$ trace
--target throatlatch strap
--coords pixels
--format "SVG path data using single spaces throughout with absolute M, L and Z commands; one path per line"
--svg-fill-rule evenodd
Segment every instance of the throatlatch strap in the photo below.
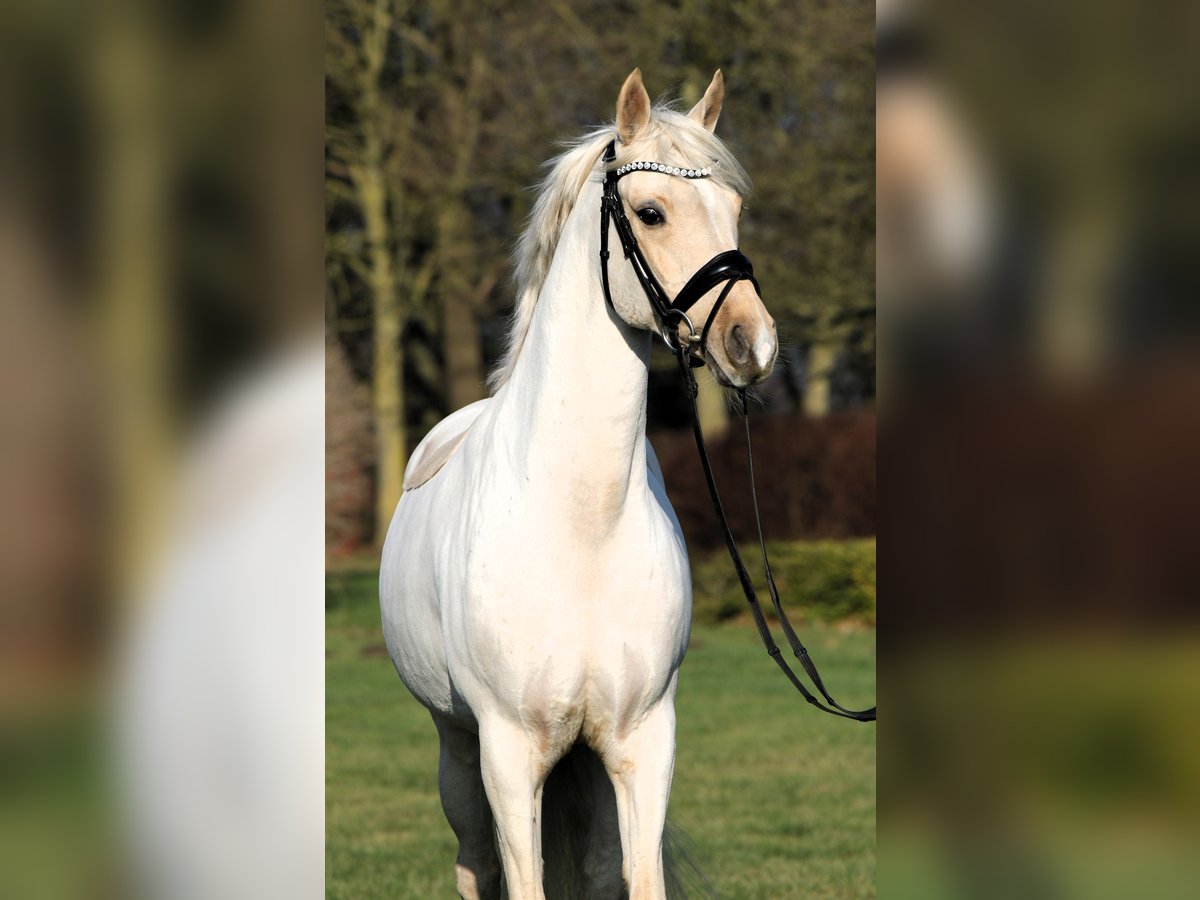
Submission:
M 752 456 L 748 453 L 751 477 L 751 487 L 764 565 L 772 601 L 795 655 L 819 692 L 829 705 L 823 703 L 809 691 L 784 659 L 767 623 L 756 593 L 739 553 L 721 501 L 706 448 L 696 404 L 697 390 L 696 381 L 682 352 L 676 352 L 676 356 L 690 404 L 694 436 L 715 512 L 737 575 L 763 644 L 768 653 L 807 702 L 826 713 L 858 721 L 876 721 L 876 707 L 859 711 L 845 709 L 830 696 L 813 661 L 795 633 L 783 611 L 771 571 L 758 517 L 756 492 L 753 479 Z M 744 392 L 742 398 L 742 412 L 749 438 Z

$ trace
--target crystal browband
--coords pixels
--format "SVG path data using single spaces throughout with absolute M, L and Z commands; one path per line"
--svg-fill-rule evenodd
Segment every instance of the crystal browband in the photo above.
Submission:
M 712 166 L 700 169 L 672 166 L 655 162 L 643 162 L 639 161 L 624 165 L 616 169 L 616 177 L 621 177 L 633 171 L 640 170 L 653 171 L 686 178 L 702 178 L 711 176 L 713 170 Z

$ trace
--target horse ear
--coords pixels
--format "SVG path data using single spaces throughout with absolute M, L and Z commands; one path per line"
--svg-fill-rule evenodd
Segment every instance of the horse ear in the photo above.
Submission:
M 650 121 L 650 98 L 643 84 L 640 68 L 635 68 L 627 78 L 622 88 L 617 102 L 616 117 L 616 126 L 618 135 L 622 143 L 629 143 L 640 130 Z
M 722 71 L 718 69 L 715 73 L 712 80 L 703 97 L 691 110 L 688 114 L 689 118 L 703 125 L 708 131 L 713 132 L 720 114 L 724 97 L 724 83 Z

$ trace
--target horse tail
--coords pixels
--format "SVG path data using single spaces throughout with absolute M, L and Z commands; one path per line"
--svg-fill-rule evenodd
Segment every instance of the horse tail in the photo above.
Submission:
M 627 896 L 621 886 L 621 863 L 620 836 L 616 829 L 615 797 L 611 781 L 600 760 L 590 748 L 579 743 L 555 767 L 544 786 L 542 801 L 542 838 L 546 897 L 573 900 L 585 896 L 585 857 L 598 803 L 609 805 L 608 813 L 601 818 L 613 824 L 613 833 L 597 837 L 612 850 L 607 861 L 609 869 L 592 874 L 611 883 L 619 896 Z M 673 900 L 715 898 L 715 892 L 695 861 L 694 842 L 669 819 L 663 836 L 663 862 L 668 899 Z
M 697 862 L 695 844 L 691 837 L 668 817 L 663 835 L 663 860 L 667 897 L 671 900 L 714 900 L 717 896 L 716 890 Z
M 584 745 L 575 745 L 555 766 L 544 785 L 542 797 L 542 837 L 545 895 L 551 897 L 572 900 L 583 897 L 585 892 L 584 862 L 601 778 L 607 777 L 597 755 Z

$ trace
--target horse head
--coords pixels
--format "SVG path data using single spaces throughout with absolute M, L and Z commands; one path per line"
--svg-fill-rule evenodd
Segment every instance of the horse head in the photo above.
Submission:
M 760 299 L 748 260 L 736 251 L 738 221 L 749 180 L 721 141 L 713 135 L 724 98 L 723 76 L 718 69 L 704 95 L 687 115 L 652 107 L 638 68 L 626 80 L 617 99 L 615 156 L 608 171 L 629 224 L 627 233 L 620 235 L 629 257 L 631 241 L 648 265 L 652 285 L 640 284 L 632 267 L 612 263 L 610 300 L 617 315 L 630 326 L 662 331 L 669 344 L 683 346 L 710 366 L 718 380 L 729 387 L 745 387 L 763 381 L 773 369 L 778 347 L 775 323 Z M 657 305 L 653 296 L 659 284 L 664 297 Z M 670 298 L 674 305 L 663 315 Z

